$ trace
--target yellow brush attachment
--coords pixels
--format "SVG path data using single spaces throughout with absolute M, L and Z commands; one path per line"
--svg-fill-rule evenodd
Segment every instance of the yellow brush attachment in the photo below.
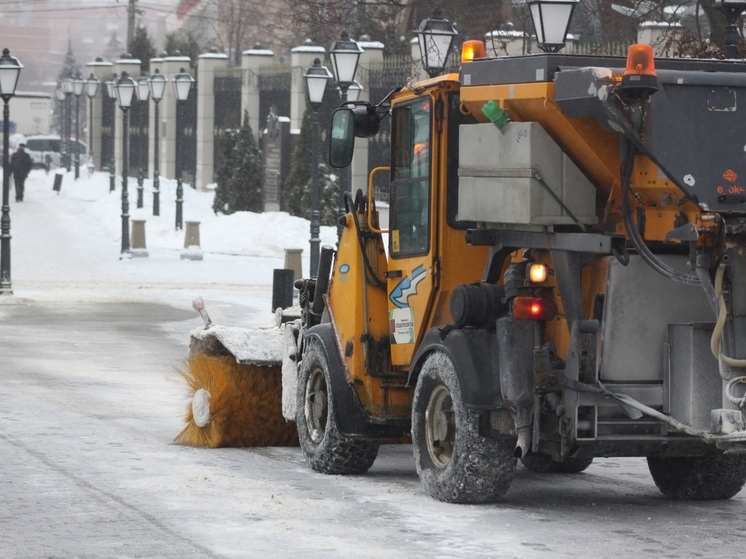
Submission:
M 299 445 L 295 423 L 286 421 L 282 416 L 281 403 L 281 367 L 267 367 L 237 364 L 234 357 L 198 354 L 185 362 L 185 367 L 178 372 L 188 385 L 190 399 L 185 416 L 186 425 L 176 438 L 176 442 L 192 446 L 225 447 L 291 446 Z

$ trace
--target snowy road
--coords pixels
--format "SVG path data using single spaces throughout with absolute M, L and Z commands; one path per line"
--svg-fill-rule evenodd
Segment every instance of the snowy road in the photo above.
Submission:
M 297 448 L 205 450 L 172 444 L 182 425 L 185 391 L 172 372 L 185 354 L 189 332 L 201 323 L 188 304 L 194 295 L 203 294 L 216 321 L 226 324 L 264 323 L 269 319 L 267 271 L 277 266 L 279 258 L 209 253 L 201 263 L 178 260 L 178 247 L 154 246 L 149 259 L 118 261 L 118 238 L 97 225 L 83 196 L 52 196 L 46 177 L 34 174 L 28 184 L 27 202 L 13 206 L 14 296 L 0 298 L 0 559 L 69 558 L 223 558 L 550 558 L 705 557 L 742 555 L 746 537 L 742 529 L 746 492 L 724 502 L 677 503 L 663 498 L 653 484 L 643 459 L 600 459 L 581 475 L 538 475 L 521 468 L 505 500 L 498 505 L 460 506 L 435 502 L 420 488 L 409 446 L 384 446 L 372 470 L 363 477 L 327 477 L 308 470 Z
M 664 499 L 653 485 L 642 459 L 601 459 L 580 475 L 536 475 L 522 468 L 502 505 L 458 506 L 435 502 L 421 491 L 408 446 L 386 446 L 369 474 L 362 477 L 328 477 L 310 471 L 296 448 L 196 450 L 171 443 L 181 424 L 183 390 L 170 373 L 184 353 L 185 344 L 173 334 L 181 329 L 186 335 L 196 322 L 192 312 L 164 305 L 145 303 L 90 303 L 73 305 L 49 303 L 0 305 L 0 353 L 4 357 L 0 392 L 0 499 L 0 558 L 71 557 L 355 557 L 370 558 L 457 557 L 704 557 L 741 553 L 746 539 L 739 527 L 746 499 L 743 494 L 727 502 L 677 503 Z

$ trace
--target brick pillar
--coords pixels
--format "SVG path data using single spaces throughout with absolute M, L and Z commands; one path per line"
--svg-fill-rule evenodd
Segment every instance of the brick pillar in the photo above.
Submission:
M 163 99 L 159 102 L 159 117 L 161 121 L 160 139 L 161 149 L 159 165 L 161 169 L 160 176 L 171 179 L 176 179 L 175 167 L 176 163 L 176 126 L 177 102 L 172 83 L 174 77 L 183 69 L 191 74 L 193 73 L 190 67 L 191 59 L 185 56 L 168 56 L 163 59 L 159 68 L 161 73 L 166 77 L 169 82 L 166 88 Z
M 115 163 L 116 173 L 121 175 L 122 171 L 123 139 L 124 114 L 117 102 L 116 107 L 114 148 L 115 156 Z M 135 82 L 140 76 L 141 61 L 138 59 L 121 59 L 114 62 L 113 68 L 119 79 L 125 71 Z M 133 103 L 137 101 L 136 96 L 133 96 Z M 128 173 L 132 175 L 132 169 Z

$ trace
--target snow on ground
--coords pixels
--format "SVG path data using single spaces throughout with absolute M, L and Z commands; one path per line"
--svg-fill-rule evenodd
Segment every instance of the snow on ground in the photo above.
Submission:
M 189 305 L 193 297 L 202 294 L 211 312 L 241 305 L 270 313 L 273 269 L 285 267 L 285 249 L 303 249 L 303 274 L 308 275 L 310 226 L 308 221 L 282 212 L 239 212 L 226 216 L 212 212 L 213 191 L 199 192 L 187 186 L 184 190 L 183 221 L 199 221 L 201 247 L 204 258 L 200 261 L 182 259 L 186 230 L 175 230 L 176 181 L 161 177 L 160 216 L 152 216 L 153 193 L 150 180 L 145 181 L 143 208 L 137 208 L 137 179 L 128 179 L 130 220 L 145 219 L 147 258 L 121 259 L 122 215 L 121 178 L 116 176 L 115 191 L 110 192 L 110 175 L 103 173 L 88 174 L 86 169 L 81 169 L 81 177 L 76 181 L 73 173 L 58 169 L 47 174 L 42 170 L 33 170 L 27 181 L 24 202 L 16 203 L 11 179 L 11 276 L 15 299 L 52 300 L 59 298 L 69 300 L 157 301 Z M 336 228 L 321 227 L 322 244 L 335 244 Z M 59 194 L 52 189 L 56 173 L 64 174 Z M 258 321 L 267 321 L 264 314 Z

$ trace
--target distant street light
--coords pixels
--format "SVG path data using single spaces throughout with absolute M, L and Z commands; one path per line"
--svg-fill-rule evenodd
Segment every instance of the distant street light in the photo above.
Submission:
M 195 80 L 183 67 L 172 81 L 177 101 L 178 113 L 177 124 L 183 121 L 183 109 Z M 183 189 L 182 178 L 183 172 L 181 168 L 183 161 L 183 137 L 177 137 L 177 150 L 176 169 L 177 179 L 176 202 L 176 212 L 175 229 L 180 231 L 183 227 Z
M 326 67 L 321 66 L 321 60 L 316 58 L 312 67 L 308 69 L 304 75 L 309 103 L 312 110 L 311 119 L 311 218 L 310 231 L 311 235 L 310 242 L 310 275 L 314 278 L 317 274 L 318 268 L 320 241 L 319 181 L 319 126 L 318 111 L 322 104 L 327 83 L 334 77 Z
M 11 57 L 9 49 L 5 48 L 0 59 L 0 97 L 4 101 L 3 116 L 3 182 L 2 205 L 2 217 L 0 221 L 0 295 L 12 295 L 11 269 L 10 220 L 9 191 L 10 184 L 9 139 L 10 118 L 9 107 L 9 101 L 14 96 L 20 72 L 23 66 L 16 57 Z
M 565 45 L 566 37 L 569 27 L 572 14 L 578 0 L 529 0 L 528 2 L 539 48 L 546 53 L 559 52 Z
M 68 173 L 71 169 L 71 148 L 70 144 L 71 128 L 71 111 L 69 99 L 74 90 L 73 78 L 69 76 L 62 80 L 62 89 L 65 95 L 65 111 L 66 115 L 64 127 L 65 129 L 64 135 L 65 151 L 63 164 Z
M 75 103 L 76 103 L 75 110 L 75 145 L 74 155 L 75 173 L 75 180 L 79 179 L 80 175 L 80 153 L 79 130 L 79 112 L 80 98 L 84 91 L 86 82 L 80 76 L 76 76 L 73 80 L 73 92 L 76 98 Z
M 450 21 L 442 17 L 442 11 L 439 7 L 432 11 L 432 16 L 422 21 L 417 31 L 419 49 L 424 68 L 430 77 L 435 77 L 444 73 L 448 57 L 457 33 L 454 27 Z
M 134 79 L 129 76 L 126 72 L 124 72 L 116 83 L 115 90 L 119 106 L 123 112 L 123 132 L 122 165 L 122 240 L 120 258 L 131 258 L 129 232 L 129 211 L 128 188 L 129 152 L 129 111 L 137 85 Z
M 349 87 L 347 91 L 347 102 L 355 102 L 359 101 L 361 92 L 364 88 L 359 82 L 355 80 Z
M 144 102 L 146 107 L 149 98 L 150 90 L 150 80 L 145 76 L 141 76 L 137 81 L 136 95 L 138 100 L 142 103 Z M 143 198 L 144 185 L 143 184 L 143 169 L 140 168 L 138 177 L 137 196 L 137 208 L 143 208 L 144 203 Z
M 110 175 L 110 192 L 115 191 L 115 147 L 116 125 L 116 119 L 114 114 L 111 118 L 112 125 L 110 135 L 111 140 L 109 143 L 111 148 L 108 156 Z M 117 97 L 116 90 L 116 85 L 119 78 L 117 74 L 113 73 L 110 79 L 105 84 L 108 98 L 116 101 Z M 116 109 L 115 106 L 110 110 L 115 113 Z M 102 159 L 104 155 L 102 152 Z
M 340 39 L 334 42 L 329 52 L 337 85 L 341 92 L 341 104 L 344 105 L 348 100 L 348 89 L 353 84 L 359 60 L 363 50 L 356 41 L 352 40 L 346 31 L 342 31 Z M 338 237 L 341 237 L 343 229 L 342 220 L 344 216 L 345 194 L 350 191 L 351 176 L 351 168 L 340 169 L 340 183 L 338 209 Z
M 164 95 L 167 83 L 167 79 L 156 69 L 150 79 L 150 95 L 155 104 L 154 125 L 155 123 L 154 152 L 153 187 L 153 216 L 160 216 L 159 207 L 159 197 L 160 193 L 159 186 L 159 130 L 160 126 L 159 119 L 159 103 Z
M 93 158 L 94 153 L 93 146 L 93 109 L 94 105 L 93 102 L 98 92 L 101 82 L 92 72 L 86 82 L 86 94 L 89 99 L 89 118 L 88 153 L 91 161 L 91 165 L 95 165 Z

